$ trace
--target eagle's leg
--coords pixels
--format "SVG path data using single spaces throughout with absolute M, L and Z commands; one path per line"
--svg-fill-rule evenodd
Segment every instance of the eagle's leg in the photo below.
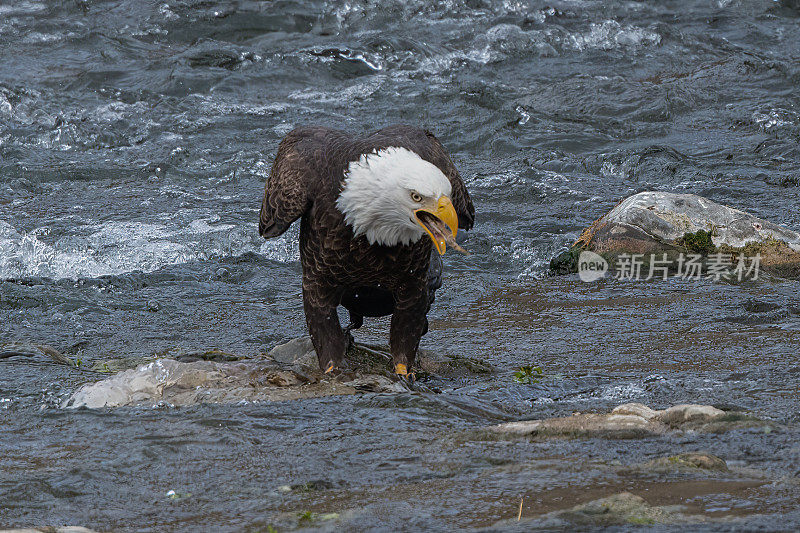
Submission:
M 318 289 L 314 291 L 307 291 L 304 285 L 304 309 L 310 336 L 318 358 L 320 369 L 327 373 L 337 369 L 343 362 L 347 344 L 347 337 L 340 325 L 337 311 L 338 303 L 338 295 L 333 291 L 325 291 Z
M 419 343 L 427 325 L 426 314 L 429 308 L 427 288 L 417 288 L 413 291 L 404 291 L 396 295 L 395 309 L 391 319 L 390 334 L 390 347 L 393 359 L 395 373 L 399 375 L 406 375 L 414 364 Z

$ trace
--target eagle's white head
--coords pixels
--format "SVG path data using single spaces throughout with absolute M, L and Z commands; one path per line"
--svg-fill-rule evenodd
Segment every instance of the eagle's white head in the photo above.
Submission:
M 431 238 L 439 254 L 445 253 L 446 241 L 453 244 L 458 225 L 457 215 L 450 199 L 452 188 L 451 183 L 438 167 L 424 160 L 412 151 L 401 147 L 390 147 L 374 153 L 362 155 L 360 159 L 350 163 L 345 175 L 344 186 L 335 204 L 357 236 L 365 235 L 369 243 L 391 246 L 416 242 L 426 234 Z

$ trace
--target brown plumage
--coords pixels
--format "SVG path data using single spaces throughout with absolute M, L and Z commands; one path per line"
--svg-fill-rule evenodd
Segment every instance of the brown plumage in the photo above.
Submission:
M 340 304 L 350 311 L 351 323 L 348 329 L 360 327 L 364 316 L 380 316 L 391 314 L 390 347 L 398 373 L 413 364 L 420 338 L 427 330 L 427 314 L 435 291 L 441 284 L 441 260 L 432 250 L 432 240 L 426 237 L 406 245 L 370 244 L 365 235 L 356 235 L 335 203 L 343 188 L 347 167 L 363 155 L 391 147 L 406 148 L 437 167 L 452 185 L 450 199 L 457 215 L 459 229 L 469 230 L 474 223 L 474 206 L 459 174 L 441 143 L 428 131 L 398 124 L 363 137 L 354 137 L 342 132 L 322 127 L 301 127 L 290 132 L 280 144 L 266 187 L 260 215 L 259 232 L 265 238 L 275 237 L 286 231 L 295 220 L 301 217 L 300 246 L 304 308 L 308 327 L 322 369 L 331 369 L 342 364 L 347 344 L 347 332 L 341 328 L 336 310 Z

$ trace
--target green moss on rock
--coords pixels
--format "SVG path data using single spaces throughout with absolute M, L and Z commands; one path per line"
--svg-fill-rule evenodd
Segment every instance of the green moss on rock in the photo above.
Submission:
M 578 272 L 578 264 L 580 255 L 584 248 L 579 245 L 575 245 L 568 250 L 563 252 L 550 260 L 550 269 L 553 274 L 558 275 L 564 275 L 576 273 Z
M 707 255 L 716 251 L 716 247 L 712 240 L 713 231 L 698 230 L 696 233 L 684 233 L 683 237 L 677 239 L 676 243 L 684 247 L 691 252 Z

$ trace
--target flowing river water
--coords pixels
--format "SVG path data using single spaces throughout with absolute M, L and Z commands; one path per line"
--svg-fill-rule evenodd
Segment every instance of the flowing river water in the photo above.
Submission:
M 800 286 L 796 280 L 763 279 L 748 284 L 676 279 L 580 281 L 577 276 L 548 277 L 548 262 L 588 225 L 628 195 L 647 189 L 694 193 L 800 230 L 800 6 L 794 1 L 597 2 L 593 1 L 328 1 L 20 1 L 0 3 L 0 341 L 49 344 L 83 363 L 78 369 L 27 356 L 0 360 L 0 526 L 81 525 L 104 531 L 266 531 L 269 527 L 407 531 L 489 527 L 506 518 L 534 517 L 623 491 L 710 518 L 691 529 L 800 530 Z M 335 397 L 287 402 L 64 411 L 58 404 L 81 384 L 103 376 L 85 369 L 98 361 L 217 349 L 252 357 L 305 332 L 295 227 L 278 240 L 264 242 L 256 233 L 262 187 L 280 139 L 297 124 L 321 124 L 362 133 L 395 123 L 410 123 L 432 129 L 454 157 L 476 204 L 477 222 L 465 243 L 472 256 L 445 255 L 445 283 L 432 310 L 424 349 L 484 360 L 495 372 L 444 381 L 439 394 L 416 392 Z M 771 425 L 721 434 L 681 433 L 652 439 L 504 441 L 468 438 L 470 430 L 502 422 L 607 410 L 628 401 L 661 408 L 678 403 L 701 403 L 748 412 Z M 619 468 L 702 449 L 753 475 L 642 474 Z M 389 322 L 373 319 L 356 334 L 360 341 L 386 345 Z M 517 384 L 513 372 L 523 365 L 541 366 L 543 379 Z

